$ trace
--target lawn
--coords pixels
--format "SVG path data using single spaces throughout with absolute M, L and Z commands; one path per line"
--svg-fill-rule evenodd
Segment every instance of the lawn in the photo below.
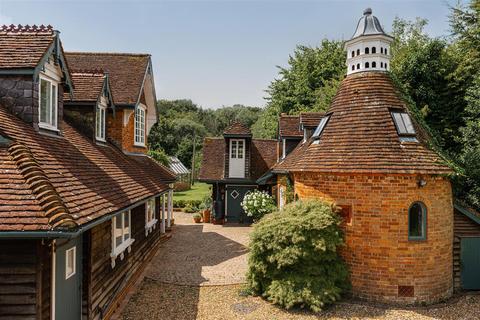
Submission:
M 174 192 L 174 200 L 201 200 L 206 196 L 211 195 L 210 186 L 209 184 L 199 182 L 195 182 L 195 183 L 191 189 L 187 191 L 184 191 Z

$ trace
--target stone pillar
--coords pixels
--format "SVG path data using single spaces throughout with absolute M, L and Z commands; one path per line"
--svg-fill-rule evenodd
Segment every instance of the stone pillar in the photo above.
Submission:
M 161 233 L 165 233 L 165 194 L 162 194 L 161 197 Z

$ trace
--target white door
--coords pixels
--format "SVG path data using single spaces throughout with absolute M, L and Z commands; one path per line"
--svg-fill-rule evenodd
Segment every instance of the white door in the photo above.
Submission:
M 230 147 L 229 170 L 229 178 L 245 178 L 245 139 L 230 139 Z

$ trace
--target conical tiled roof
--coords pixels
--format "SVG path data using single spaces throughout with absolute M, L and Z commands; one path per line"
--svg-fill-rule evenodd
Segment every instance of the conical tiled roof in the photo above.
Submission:
M 379 72 L 364 72 L 350 75 L 344 79 L 327 113 L 330 117 L 317 143 L 310 141 L 300 145 L 282 162 L 274 168 L 278 171 L 302 171 L 360 173 L 399 173 L 408 174 L 413 173 L 436 174 L 450 173 L 451 169 L 443 163 L 438 155 L 427 147 L 421 136 L 417 134 L 418 142 L 401 142 L 391 115 L 392 108 L 398 110 L 407 111 L 406 105 L 402 100 L 391 79 L 387 73 Z M 417 125 L 417 133 L 422 131 Z

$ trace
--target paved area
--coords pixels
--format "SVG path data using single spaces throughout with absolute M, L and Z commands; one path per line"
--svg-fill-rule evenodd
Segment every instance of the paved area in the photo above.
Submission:
M 199 224 L 194 223 L 191 214 L 176 212 L 174 232 L 172 239 L 166 242 L 159 248 L 158 253 L 153 259 L 146 272 L 146 277 L 159 282 L 181 285 L 198 286 L 237 284 L 244 283 L 247 266 L 246 257 L 249 232 L 251 228 L 244 225 L 228 225 L 224 226 L 203 223 Z

